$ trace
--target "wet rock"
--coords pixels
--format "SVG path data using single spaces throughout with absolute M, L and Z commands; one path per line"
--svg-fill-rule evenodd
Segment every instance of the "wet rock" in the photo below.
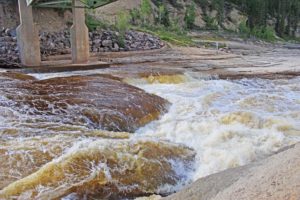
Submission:
M 37 120 L 40 122 L 60 122 L 64 124 L 82 126 L 94 129 L 98 129 L 116 131 L 124 131 L 133 132 L 138 128 L 156 119 L 167 110 L 168 102 L 160 97 L 154 95 L 148 94 L 142 90 L 124 83 L 116 79 L 113 79 L 109 76 L 78 76 L 48 79 L 49 80 L 33 81 L 21 80 L 13 78 L 18 74 L 2 74 L 0 77 L 3 80 L 0 84 L 0 90 L 4 97 L 10 100 L 11 104 L 2 106 L 9 106 L 17 112 L 25 114 L 24 122 Z
M 0 190 L 11 183 L 18 180 L 23 178 L 38 170 L 42 166 L 61 154 L 66 148 L 70 147 L 72 142 L 74 142 L 74 138 L 62 136 L 57 137 L 34 138 L 24 139 L 20 142 L 19 140 L 0 141 L 0 160 L 1 164 L 0 169 Z M 1 133 L 12 135 L 16 130 L 11 129 Z
M 227 170 L 200 179 L 176 194 L 162 199 L 167 200 L 183 200 L 181 199 L 190 200 L 207 199 L 214 200 L 231 200 L 236 198 L 245 200 L 258 199 L 266 200 L 271 199 L 277 200 L 286 199 L 297 199 L 300 195 L 299 185 L 300 181 L 300 144 L 297 143 L 265 159 L 252 163 L 248 165 Z
M 37 79 L 29 75 L 24 74 L 20 73 L 6 72 L 5 73 L 1 73 L 0 75 L 0 79 L 3 83 L 5 79 L 6 80 L 13 81 L 15 80 L 24 81 L 32 81 L 37 80 Z
M 80 141 L 80 137 L 88 137 L 96 139 L 128 139 L 131 134 L 124 132 L 110 132 L 98 130 L 83 130 L 74 134 L 67 133 L 67 130 L 72 131 L 71 127 L 61 125 L 53 126 L 49 124 L 47 133 L 49 133 L 49 135 L 41 137 L 31 137 L 23 138 L 21 143 L 19 140 L 6 140 L 0 139 L 0 162 L 2 163 L 0 167 L 0 190 L 12 183 L 25 177 L 37 171 L 41 167 L 59 156 L 61 156 L 64 151 L 72 146 L 76 141 Z M 13 137 L 18 131 L 16 128 L 8 128 L 6 129 L 1 129 L 0 132 L 1 136 Z M 50 128 L 58 130 L 58 129 L 66 131 L 63 135 L 59 135 L 53 136 Z
M 183 146 L 173 144 L 166 142 L 160 142 L 148 140 L 103 140 L 88 139 L 77 143 L 65 153 L 56 159 L 51 161 L 32 174 L 11 184 L 0 191 L 0 198 L 8 199 L 14 197 L 33 199 L 59 199 L 71 195 L 81 199 L 85 198 L 90 199 L 119 199 L 129 197 L 134 197 L 149 194 L 166 194 L 172 192 L 172 190 L 165 189 L 175 187 L 180 182 L 185 184 L 188 179 L 188 174 L 192 169 L 195 154 L 192 150 Z

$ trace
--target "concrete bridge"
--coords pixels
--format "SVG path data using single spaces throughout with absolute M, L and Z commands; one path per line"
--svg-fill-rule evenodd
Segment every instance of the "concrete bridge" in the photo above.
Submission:
M 24 66 L 40 66 L 41 64 L 40 42 L 39 38 L 39 34 L 35 24 L 33 18 L 32 6 L 51 7 L 59 7 L 61 2 L 68 6 L 72 7 L 73 19 L 73 24 L 71 28 L 71 39 L 72 61 L 75 64 L 87 63 L 89 60 L 89 42 L 88 29 L 85 23 L 85 8 L 92 8 L 101 6 L 110 3 L 116 0 L 101 0 L 85 1 L 85 3 L 81 0 L 18 0 L 19 6 L 20 22 L 21 22 L 17 30 L 17 37 L 20 55 L 21 63 Z

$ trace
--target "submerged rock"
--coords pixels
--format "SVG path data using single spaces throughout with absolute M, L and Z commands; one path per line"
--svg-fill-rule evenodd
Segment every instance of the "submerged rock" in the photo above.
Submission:
M 41 137 L 30 137 L 24 138 L 17 140 L 0 140 L 0 189 L 4 188 L 4 187 L 13 182 L 23 178 L 38 170 L 42 166 L 57 157 L 61 155 L 64 151 L 72 146 L 72 144 L 79 140 L 83 137 L 88 138 L 86 137 L 97 139 L 129 139 L 130 134 L 125 132 L 112 132 L 96 130 L 91 131 L 83 131 L 76 134 L 72 133 L 73 134 L 58 135 L 54 136 L 48 135 Z M 11 138 L 15 133 L 15 129 L 12 128 L 0 131 L 0 135 L 9 135 Z
M 1 98 L 5 98 L 5 101 L 0 101 L 0 105 L 14 110 L 19 116 L 22 115 L 22 119 L 18 119 L 18 123 L 26 126 L 29 123 L 34 124 L 43 123 L 43 127 L 47 123 L 60 123 L 66 125 L 81 126 L 93 129 L 98 129 L 114 131 L 124 131 L 131 132 L 155 119 L 165 112 L 169 103 L 165 100 L 157 96 L 149 94 L 140 89 L 121 82 L 117 79 L 110 78 L 109 76 L 83 76 L 61 77 L 44 80 L 35 80 L 29 76 L 20 74 L 9 74 L 0 74 L 1 81 L 0 86 Z
M 115 199 L 140 196 L 150 194 L 166 194 L 174 191 L 174 187 L 187 182 L 189 173 L 193 170 L 194 151 L 186 147 L 165 142 L 159 142 L 146 139 L 117 140 L 105 139 L 107 140 L 91 139 L 86 139 L 76 143 L 65 153 L 56 159 L 50 161 L 36 172 L 28 176 L 9 185 L 0 191 L 0 199 L 20 198 L 33 199 L 57 199 L 68 196 L 73 196 L 79 199 Z M 39 156 L 34 154 L 32 156 Z
M 0 141 L 0 189 L 4 188 L 4 187 L 13 182 L 23 178 L 38 170 L 42 166 L 61 154 L 67 148 L 71 146 L 71 143 L 75 141 L 75 138 L 68 137 L 62 136 L 55 136 L 57 137 L 34 138 L 30 138 L 19 140 Z

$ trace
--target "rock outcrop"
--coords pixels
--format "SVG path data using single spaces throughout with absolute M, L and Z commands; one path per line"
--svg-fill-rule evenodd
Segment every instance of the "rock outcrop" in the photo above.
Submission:
M 296 200 L 300 198 L 300 143 L 289 147 L 263 160 L 241 167 L 231 169 L 202 178 L 181 191 L 164 199 L 169 200 L 183 200 L 181 199 L 190 200 L 230 200 L 234 199 L 245 200 L 251 200 L 255 199 L 266 200 Z
M 156 119 L 167 110 L 169 103 L 165 100 L 157 96 L 146 93 L 142 90 L 124 83 L 117 79 L 109 75 L 79 76 L 66 77 L 43 80 L 34 80 L 34 78 L 26 75 L 10 73 L 4 73 L 0 75 L 0 90 L 3 98 L 7 98 L 7 101 L 0 101 L 0 105 L 19 114 L 25 116 L 20 119 L 12 119 L 23 125 L 32 123 L 36 125 L 46 123 L 50 124 L 53 123 L 75 126 L 80 126 L 92 129 L 98 129 L 114 131 L 124 131 L 133 132 L 138 128 Z M 40 127 L 45 130 L 45 124 Z M 20 126 L 20 130 L 23 134 L 24 132 Z M 10 120 L 6 116 L 5 120 Z
M 188 180 L 187 172 L 193 170 L 194 151 L 188 148 L 166 142 L 160 142 L 143 139 L 119 140 L 108 140 L 87 139 L 76 144 L 65 153 L 56 159 L 49 162 L 34 173 L 22 179 L 15 182 L 0 190 L 0 199 L 8 199 L 12 198 L 27 199 L 59 199 L 63 197 L 74 197 L 71 199 L 120 199 L 126 197 L 134 197 L 153 193 L 164 194 L 169 192 L 167 188 L 174 187 L 178 184 Z M 40 159 L 33 154 L 33 159 L 39 160 Z M 64 141 L 65 137 L 60 139 Z

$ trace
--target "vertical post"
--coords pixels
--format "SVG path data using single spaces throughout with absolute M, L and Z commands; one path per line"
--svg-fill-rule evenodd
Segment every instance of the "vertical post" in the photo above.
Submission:
M 83 3 L 79 0 L 72 0 L 73 6 L 73 24 L 71 28 L 71 41 L 72 55 L 72 59 L 73 63 L 83 63 L 88 62 L 89 58 L 89 40 L 88 29 L 85 23 L 85 12 Z
M 27 6 L 27 4 L 26 0 L 18 0 L 19 9 L 20 21 L 21 22 L 17 29 L 17 39 L 19 51 L 21 62 L 22 65 L 27 66 L 39 66 L 41 63 L 40 44 L 38 30 L 37 30 L 33 20 L 32 6 Z

